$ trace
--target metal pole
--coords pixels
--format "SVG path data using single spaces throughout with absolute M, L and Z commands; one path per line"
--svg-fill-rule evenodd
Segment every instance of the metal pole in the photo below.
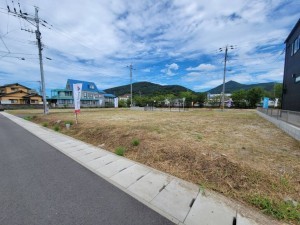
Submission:
M 38 9 L 39 8 L 35 7 L 35 19 L 37 30 L 35 31 L 36 35 L 37 42 L 38 44 L 39 56 L 40 68 L 42 88 L 42 92 L 43 104 L 44 114 L 48 114 L 48 111 L 46 101 L 45 85 L 44 76 L 43 66 L 42 53 L 41 38 L 41 34 L 39 30 L 39 22 L 38 13 Z
M 226 68 L 227 56 L 228 46 L 226 46 L 225 53 L 224 69 L 223 80 L 222 96 L 222 111 L 224 110 L 225 102 L 224 103 L 225 93 L 225 84 Z

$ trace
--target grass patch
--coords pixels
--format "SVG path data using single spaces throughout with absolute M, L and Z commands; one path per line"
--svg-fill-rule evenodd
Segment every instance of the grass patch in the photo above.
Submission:
M 285 202 L 285 201 L 276 202 L 267 197 L 259 195 L 255 196 L 251 198 L 251 203 L 259 208 L 266 214 L 271 215 L 276 218 L 280 220 L 289 220 L 300 221 L 300 208 L 299 204 L 298 206 L 293 205 L 293 203 L 289 201 Z
M 48 123 L 46 122 L 45 122 L 41 125 L 44 127 L 48 127 Z
M 61 128 L 57 125 L 55 125 L 53 129 L 58 132 L 60 129 Z
M 68 124 L 73 125 L 73 121 L 65 121 L 65 124 Z
M 133 146 L 138 146 L 140 144 L 140 140 L 138 139 L 133 139 L 131 143 Z
M 117 147 L 115 150 L 115 154 L 119 155 L 120 156 L 124 156 L 126 149 L 123 147 Z

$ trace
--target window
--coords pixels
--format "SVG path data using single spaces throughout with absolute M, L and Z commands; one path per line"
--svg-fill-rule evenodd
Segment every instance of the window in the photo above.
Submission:
M 300 34 L 294 41 L 291 45 L 291 56 L 297 53 L 297 52 L 300 48 Z
M 88 93 L 84 92 L 84 98 L 87 98 L 87 94 Z
M 92 84 L 90 84 L 89 87 L 91 89 L 95 89 L 94 85 Z
M 18 103 L 18 100 L 16 99 L 9 99 L 12 104 L 17 103 Z

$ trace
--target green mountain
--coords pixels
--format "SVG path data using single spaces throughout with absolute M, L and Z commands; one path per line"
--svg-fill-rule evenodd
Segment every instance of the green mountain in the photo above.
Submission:
M 266 91 L 270 92 L 274 90 L 274 82 L 264 83 L 252 84 L 248 85 L 239 83 L 234 81 L 229 81 L 225 83 L 225 93 L 231 93 L 242 89 L 244 90 L 248 90 L 252 88 L 259 87 L 265 90 Z M 222 84 L 208 91 L 207 92 L 211 94 L 220 94 L 222 91 L 223 86 Z
M 161 95 L 170 94 L 179 95 L 180 92 L 189 91 L 195 93 L 195 92 L 189 89 L 179 85 L 162 85 L 156 84 L 149 82 L 136 82 L 138 83 L 133 83 L 133 95 L 153 96 L 157 95 Z M 103 90 L 107 93 L 112 94 L 118 96 L 126 94 L 130 94 L 130 85 L 122 85 L 124 86 L 120 86 Z

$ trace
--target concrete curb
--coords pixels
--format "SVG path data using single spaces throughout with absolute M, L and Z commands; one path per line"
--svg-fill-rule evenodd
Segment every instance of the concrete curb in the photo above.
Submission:
M 255 210 L 247 208 L 243 204 L 229 199 L 219 194 L 207 190 L 203 191 L 196 185 L 128 159 L 116 155 L 110 152 L 49 129 L 2 111 L 2 115 L 11 120 L 80 164 L 152 209 L 177 224 L 188 225 L 230 225 L 234 224 L 241 225 L 269 225 L 284 224 L 268 218 Z

